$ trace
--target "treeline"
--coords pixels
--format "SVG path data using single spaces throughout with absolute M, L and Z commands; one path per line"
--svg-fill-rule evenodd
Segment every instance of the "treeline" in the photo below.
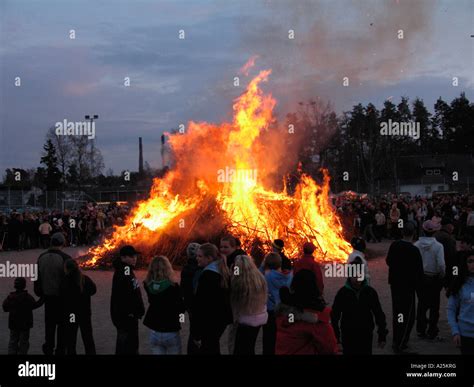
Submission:
M 303 133 L 304 144 L 301 148 L 299 157 L 304 169 L 313 175 L 321 165 L 329 168 L 334 180 L 342 180 L 343 173 L 348 172 L 349 179 L 357 179 L 368 192 L 374 193 L 377 181 L 392 178 L 395 186 L 400 172 L 397 168 L 397 160 L 402 156 L 421 155 L 470 154 L 474 153 L 474 105 L 466 97 L 464 92 L 449 103 L 440 98 L 435 102 L 432 113 L 427 109 L 422 99 L 417 98 L 411 102 L 404 96 L 397 105 L 390 100 L 386 100 L 380 110 L 372 102 L 365 106 L 361 104 L 353 106 L 352 110 L 337 116 L 329 104 L 316 101 L 300 104 L 300 110 L 287 116 L 287 124 L 295 124 L 295 133 Z M 419 138 L 408 136 L 381 136 L 381 124 L 388 121 L 419 124 L 420 132 Z

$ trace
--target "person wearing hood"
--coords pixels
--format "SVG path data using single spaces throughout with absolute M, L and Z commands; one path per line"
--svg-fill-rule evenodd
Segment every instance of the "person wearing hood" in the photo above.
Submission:
M 316 248 L 311 242 L 306 242 L 303 246 L 303 257 L 297 260 L 294 264 L 293 273 L 295 274 L 301 270 L 308 270 L 312 271 L 315 275 L 318 287 L 319 294 L 323 295 L 324 287 L 323 277 L 321 268 L 318 262 L 314 258 L 313 254 Z
M 425 236 L 419 238 L 415 245 L 419 249 L 422 256 L 424 274 L 423 281 L 420 287 L 418 295 L 419 300 L 417 310 L 417 324 L 416 328 L 419 337 L 432 339 L 436 338 L 439 332 L 438 323 L 439 318 L 440 294 L 443 284 L 445 273 L 444 249 L 442 244 L 437 241 L 434 237 L 434 233 L 440 229 L 440 224 L 431 220 L 427 220 L 423 224 L 422 228 Z M 429 311 L 429 318 L 425 317 Z
M 348 278 L 344 286 L 337 292 L 332 309 L 331 320 L 338 343 L 342 344 L 344 355 L 361 354 L 372 355 L 373 330 L 377 324 L 378 343 L 379 347 L 383 348 L 385 344 L 388 331 L 386 328 L 386 319 L 380 303 L 378 295 L 375 289 L 368 285 L 367 280 L 354 276 Z M 359 256 L 353 262 L 353 264 L 363 264 Z
M 192 325 L 192 305 L 197 283 L 198 274 L 200 270 L 197 260 L 197 253 L 201 245 L 193 242 L 188 245 L 186 250 L 187 258 L 187 262 L 183 268 L 181 274 L 181 287 L 183 295 L 185 307 L 189 317 L 190 325 Z M 191 334 L 188 335 L 187 354 L 198 354 L 198 348 L 194 345 L 194 341 Z
M 466 355 L 474 355 L 474 304 L 473 300 L 474 296 L 474 250 L 464 252 L 461 260 L 459 273 L 448 290 L 448 301 L 447 310 L 448 322 L 450 326 L 454 343 L 461 349 L 461 354 Z
M 266 255 L 263 264 L 263 271 L 267 284 L 268 290 L 267 305 L 268 321 L 263 327 L 263 355 L 275 355 L 276 331 L 276 322 L 275 309 L 280 302 L 280 297 L 279 292 L 282 287 L 290 287 L 291 281 L 293 276 L 291 271 L 283 271 L 282 268 L 283 264 L 281 255 L 277 253 L 273 252 Z
M 133 268 L 136 264 L 138 253 L 133 246 L 127 245 L 120 249 L 120 256 L 112 262 L 115 269 L 112 283 L 111 304 L 111 315 L 112 321 L 117 330 L 116 354 L 138 354 L 139 343 L 138 330 L 138 320 L 142 318 L 145 312 L 140 287 L 134 273 Z
M 195 344 L 199 349 L 199 354 L 212 354 L 216 355 L 220 354 L 220 338 L 226 328 L 232 321 L 232 313 L 230 305 L 229 290 L 230 274 L 224 258 L 219 252 L 218 248 L 214 244 L 206 243 L 200 246 L 197 255 L 198 266 L 203 270 L 198 273 L 196 293 L 193 302 L 192 310 L 193 320 L 191 327 L 191 333 Z
M 364 277 L 370 285 L 370 275 L 368 267 L 368 263 L 365 256 L 366 247 L 366 243 L 364 239 L 360 237 L 353 237 L 351 240 L 351 246 L 353 247 L 353 251 L 348 255 L 347 264 L 352 264 L 358 256 L 362 262 L 364 271 Z
M 185 309 L 185 305 L 182 296 L 180 287 L 175 280 L 175 274 L 171 265 L 167 257 L 161 256 L 157 256 L 151 260 L 146 278 L 144 282 L 144 287 L 148 296 L 149 306 L 142 324 L 151 329 L 150 341 L 153 355 L 177 355 L 182 353 L 180 332 L 181 328 L 180 321 L 184 315 Z
M 453 235 L 454 230 L 453 221 L 449 218 L 443 218 L 441 222 L 441 229 L 434 234 L 434 236 L 438 242 L 439 242 L 443 245 L 444 257 L 446 268 L 444 282 L 445 287 L 448 287 L 452 281 L 453 277 L 453 269 L 455 265 L 456 253 L 456 240 Z
M 321 296 L 315 274 L 312 270 L 302 269 L 295 274 L 290 288 L 284 287 L 280 289 L 281 302 L 275 309 L 277 329 L 275 351 L 275 355 L 319 355 L 337 354 L 337 343 L 333 328 L 330 322 L 331 309 L 327 307 Z

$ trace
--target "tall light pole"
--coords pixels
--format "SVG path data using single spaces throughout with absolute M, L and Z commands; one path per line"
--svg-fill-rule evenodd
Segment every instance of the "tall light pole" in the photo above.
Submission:
M 91 146 L 90 150 L 91 154 L 90 161 L 90 170 L 92 173 L 94 166 L 94 155 L 95 151 L 94 142 L 94 138 L 92 138 L 91 141 Z M 96 120 L 100 117 L 97 115 L 85 115 L 85 119 L 90 121 L 91 129 L 92 127 L 94 120 Z

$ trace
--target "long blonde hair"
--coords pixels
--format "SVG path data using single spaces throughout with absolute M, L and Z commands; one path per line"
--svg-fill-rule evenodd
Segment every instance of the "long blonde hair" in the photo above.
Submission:
M 152 258 L 152 259 L 149 265 L 148 272 L 144 282 L 148 285 L 153 281 L 168 280 L 172 282 L 176 282 L 175 278 L 175 274 L 171 264 L 167 257 L 163 256 L 156 256 Z
M 204 256 L 211 257 L 213 261 L 218 261 L 218 268 L 222 278 L 221 281 L 221 287 L 225 289 L 229 289 L 230 277 L 230 273 L 226 263 L 225 258 L 219 251 L 216 245 L 209 243 L 205 243 L 200 246 L 199 250 L 201 250 Z
M 261 313 L 267 301 L 268 294 L 267 285 L 265 278 L 259 270 L 251 257 L 244 255 L 240 255 L 235 258 L 234 271 L 231 278 L 231 303 L 234 314 L 234 318 L 244 314 L 254 314 Z

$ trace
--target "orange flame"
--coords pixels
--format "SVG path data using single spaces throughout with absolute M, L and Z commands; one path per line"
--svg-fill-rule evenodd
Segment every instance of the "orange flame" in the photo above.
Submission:
M 264 94 L 259 85 L 267 80 L 272 70 L 263 70 L 251 81 L 242 95 L 235 100 L 233 107 L 234 115 L 232 123 L 218 125 L 190 122 L 186 134 L 170 134 L 170 144 L 177 161 L 176 167 L 162 179 L 155 179 L 148 199 L 137 204 L 123 226 L 115 227 L 113 234 L 99 246 L 89 249 L 90 258 L 84 266 L 94 267 L 103 256 L 125 243 L 133 244 L 138 248 L 150 249 L 165 232 L 183 220 L 185 214 L 197 210 L 207 194 L 213 196 L 225 216 L 232 233 L 239 236 L 245 247 L 249 247 L 251 241 L 257 238 L 268 243 L 277 238 L 284 238 L 286 253 L 291 257 L 296 257 L 304 241 L 312 241 L 317 248 L 317 258 L 322 261 L 344 261 L 351 250 L 350 244 L 342 237 L 342 227 L 330 203 L 329 196 L 329 177 L 327 171 L 323 171 L 324 177 L 322 185 L 318 185 L 311 177 L 303 174 L 293 196 L 286 193 L 286 189 L 281 192 L 275 192 L 270 188 L 263 185 L 264 179 L 272 173 L 275 167 L 269 162 L 265 164 L 265 152 L 271 152 L 259 138 L 273 121 L 273 112 L 276 102 L 270 94 Z

